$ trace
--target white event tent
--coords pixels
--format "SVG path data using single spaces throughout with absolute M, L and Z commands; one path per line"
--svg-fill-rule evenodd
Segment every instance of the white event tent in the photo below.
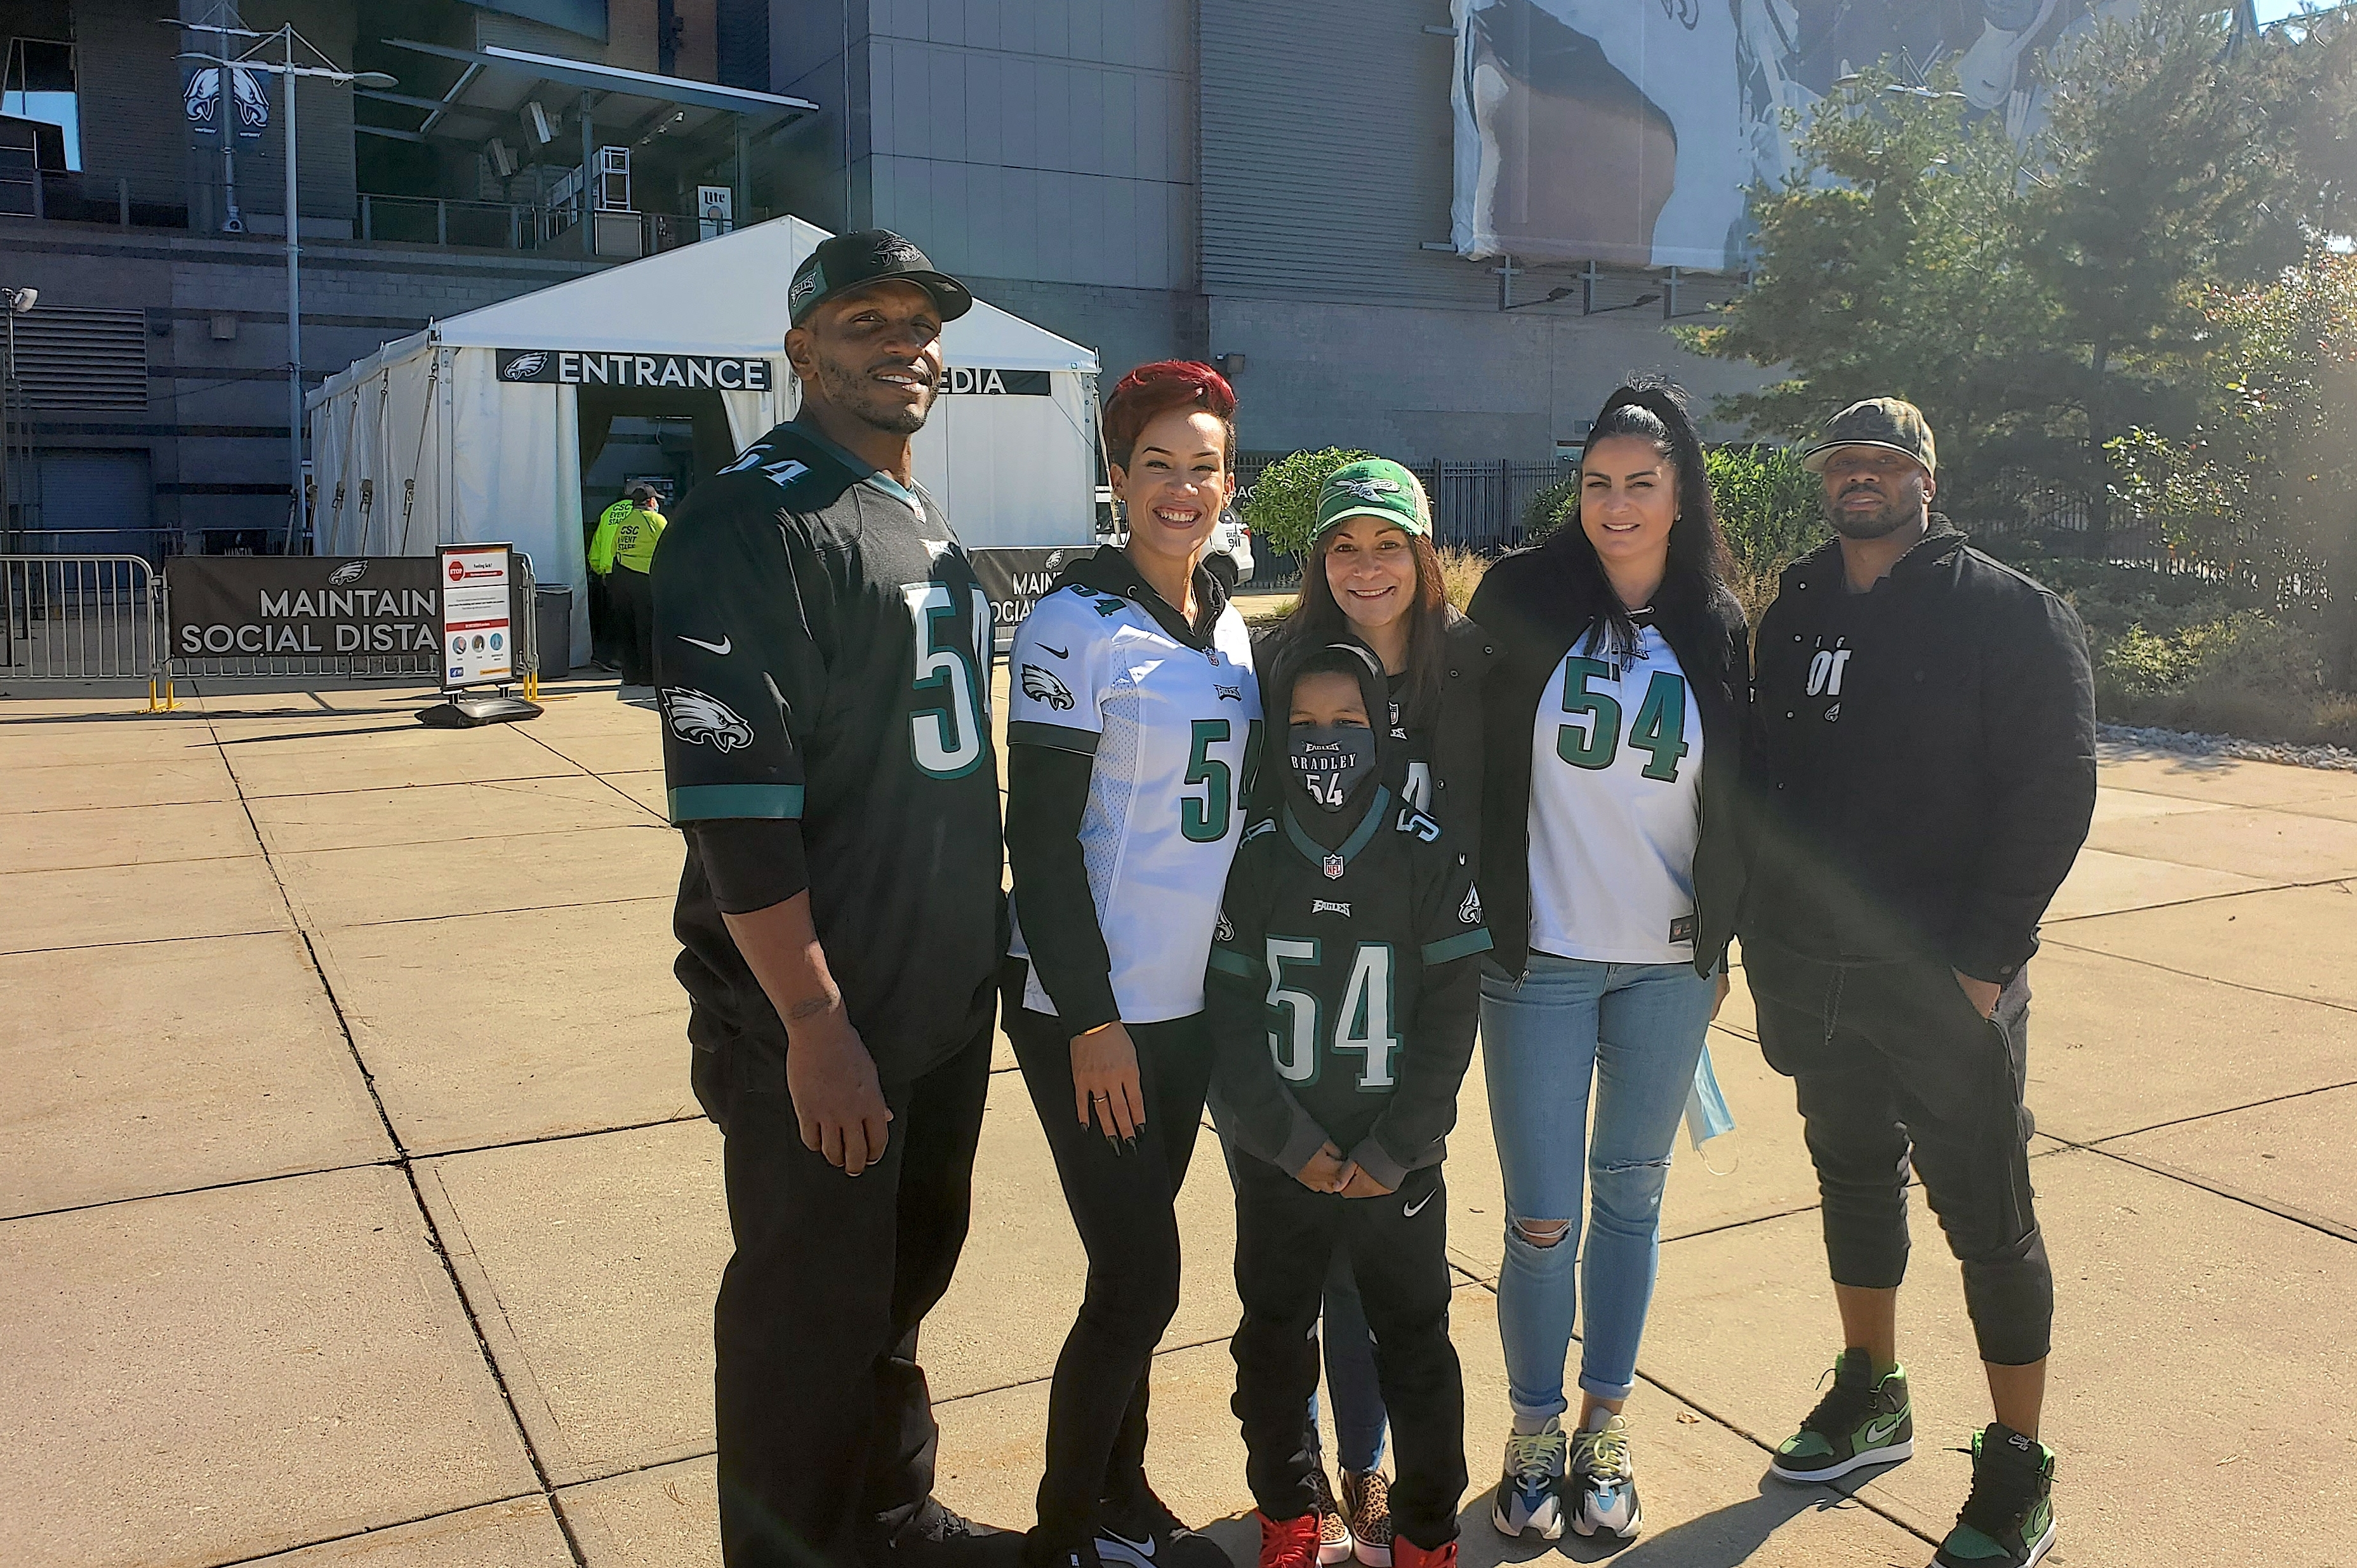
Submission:
M 679 363 L 694 378 L 728 360 L 715 382 L 739 449 L 793 412 L 799 392 L 782 350 L 790 277 L 828 231 L 788 216 L 457 316 L 385 347 L 335 375 L 307 399 L 314 475 L 314 550 L 328 555 L 431 555 L 438 543 L 509 541 L 531 556 L 538 581 L 574 585 L 574 659 L 589 653 L 576 384 L 551 379 L 540 358 L 632 356 L 645 385 L 681 385 Z M 1096 354 L 980 300 L 943 332 L 951 383 L 915 441 L 916 473 L 973 548 L 1088 543 L 1094 538 Z M 990 395 L 1043 374 L 1046 395 Z M 765 361 L 769 390 L 735 390 L 759 375 L 740 363 Z M 667 381 L 645 379 L 657 362 Z

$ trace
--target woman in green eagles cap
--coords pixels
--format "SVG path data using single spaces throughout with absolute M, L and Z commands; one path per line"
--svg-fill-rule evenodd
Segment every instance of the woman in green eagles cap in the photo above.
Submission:
M 1389 738 L 1407 760 L 1402 795 L 1442 824 L 1444 836 L 1477 870 L 1482 796 L 1482 685 L 1497 652 L 1493 639 L 1448 604 L 1429 502 L 1421 482 L 1405 466 L 1380 457 L 1357 460 L 1337 470 L 1320 489 L 1314 537 L 1297 607 L 1268 637 L 1254 660 L 1265 672 L 1264 712 L 1277 715 L 1289 710 L 1290 665 L 1333 642 L 1356 639 L 1382 662 L 1390 691 Z M 1321 1507 L 1321 1563 L 1354 1554 L 1363 1563 L 1387 1562 L 1392 1535 L 1381 1467 L 1388 1422 L 1376 1380 L 1372 1347 L 1348 1262 L 1339 1252 L 1325 1288 L 1322 1337 L 1340 1472 L 1340 1491 Z M 1259 779 L 1269 794 L 1284 782 L 1282 768 L 1263 768 Z M 1316 1450 L 1316 1399 L 1305 1412 Z

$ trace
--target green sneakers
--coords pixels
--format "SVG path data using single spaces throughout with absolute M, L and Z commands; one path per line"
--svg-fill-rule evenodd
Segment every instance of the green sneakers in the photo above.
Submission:
M 1912 1456 L 1911 1412 L 1903 1366 L 1878 1378 L 1869 1354 L 1862 1348 L 1846 1349 L 1834 1368 L 1835 1384 L 1793 1434 L 1780 1446 L 1770 1462 L 1772 1474 L 1795 1484 L 1829 1482 L 1863 1466 L 1901 1461 Z
M 2056 1455 L 2046 1444 L 1996 1423 L 1974 1435 L 1969 1452 L 1974 1461 L 1974 1484 L 1957 1521 L 1934 1556 L 1932 1568 L 2029 1568 L 2046 1557 L 2057 1535 L 2051 1492 Z

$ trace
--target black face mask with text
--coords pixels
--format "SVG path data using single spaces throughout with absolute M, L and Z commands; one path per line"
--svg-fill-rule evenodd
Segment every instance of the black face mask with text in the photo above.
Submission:
M 1377 740 L 1372 731 L 1362 725 L 1293 725 L 1288 732 L 1288 759 L 1294 779 L 1304 787 L 1314 803 L 1328 812 L 1339 811 L 1346 806 L 1358 784 L 1374 769 Z

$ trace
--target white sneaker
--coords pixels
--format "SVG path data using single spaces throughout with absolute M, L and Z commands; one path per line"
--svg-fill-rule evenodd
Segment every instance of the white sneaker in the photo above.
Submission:
M 1568 1465 L 1570 1482 L 1577 1487 L 1578 1504 L 1571 1523 L 1582 1537 L 1606 1531 L 1625 1540 L 1635 1538 L 1641 1529 L 1641 1511 L 1634 1482 L 1627 1425 L 1621 1415 L 1612 1414 L 1600 1424 L 1581 1430 L 1571 1438 Z
M 1529 1434 L 1510 1434 L 1506 1441 L 1502 1474 L 1493 1495 L 1492 1524 L 1501 1534 L 1516 1538 L 1534 1530 L 1540 1540 L 1557 1541 L 1564 1531 L 1561 1489 L 1566 1472 L 1567 1443 L 1558 1419 L 1551 1417 L 1540 1432 Z

